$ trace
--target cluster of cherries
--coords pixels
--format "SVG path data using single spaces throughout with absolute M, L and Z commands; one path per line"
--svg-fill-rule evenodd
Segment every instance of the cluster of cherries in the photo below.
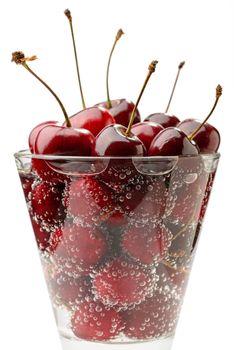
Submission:
M 111 58 L 116 44 L 124 32 L 119 29 L 112 48 L 107 69 L 107 101 L 86 109 L 81 83 L 72 24 L 72 17 L 70 11 L 66 9 L 65 14 L 69 20 L 73 39 L 83 110 L 69 117 L 61 101 L 51 88 L 29 67 L 27 62 L 35 60 L 35 56 L 27 57 L 21 52 L 14 52 L 11 60 L 21 65 L 39 80 L 54 96 L 62 109 L 65 119 L 63 125 L 56 121 L 48 121 L 38 125 L 31 131 L 29 138 L 29 146 L 31 153 L 38 156 L 32 158 L 32 168 L 33 178 L 22 176 L 22 180 L 38 245 L 44 260 L 45 272 L 53 300 L 57 304 L 65 306 L 72 311 L 71 328 L 76 336 L 84 339 L 104 341 L 115 338 L 122 332 L 130 338 L 143 340 L 168 335 L 174 331 L 181 301 L 179 297 L 172 297 L 168 290 L 170 285 L 182 296 L 188 276 L 182 267 L 185 260 L 180 257 L 177 237 L 187 240 L 192 229 L 189 225 L 192 217 L 202 220 L 204 213 L 201 209 L 202 199 L 197 209 L 192 198 L 197 195 L 202 185 L 190 183 L 178 189 L 174 192 L 175 202 L 168 208 L 168 189 L 165 179 L 155 176 L 145 176 L 137 172 L 131 161 L 131 157 L 158 156 L 189 156 L 217 152 L 220 142 L 220 135 L 216 128 L 206 123 L 213 112 L 222 93 L 221 85 L 217 85 L 215 105 L 203 123 L 193 119 L 187 119 L 181 122 L 177 117 L 167 114 L 180 72 L 185 62 L 180 63 L 176 79 L 167 109 L 165 113 L 153 113 L 141 123 L 138 106 L 146 86 L 158 62 L 154 60 L 149 66 L 148 73 L 136 104 L 123 99 L 111 100 L 109 96 L 108 78 Z M 98 176 L 69 176 L 55 171 L 49 162 L 39 155 L 97 157 L 112 157 L 107 170 Z M 170 249 L 178 264 L 172 267 L 168 254 Z M 170 218 L 170 228 L 162 219 L 163 215 Z M 180 222 L 180 230 L 174 229 L 173 224 Z M 172 244 L 172 236 L 177 244 Z M 189 242 L 188 256 L 191 251 Z

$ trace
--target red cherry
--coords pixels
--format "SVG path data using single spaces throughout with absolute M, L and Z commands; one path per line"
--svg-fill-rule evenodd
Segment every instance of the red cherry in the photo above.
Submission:
M 220 144 L 220 135 L 217 129 L 211 125 L 207 123 L 205 124 L 204 124 L 196 135 L 193 139 L 199 148 L 201 154 L 202 153 L 212 153 L 217 152 L 218 149 Z M 192 134 L 192 133 L 203 123 L 199 121 L 194 119 L 187 119 L 179 123 L 177 127 L 184 132 L 188 136 Z
M 131 130 L 133 134 L 137 136 L 142 142 L 146 148 L 146 149 L 148 153 L 148 150 L 152 141 L 157 134 L 164 129 L 160 124 L 158 124 L 151 122 L 141 122 L 134 125 L 133 125 Z
M 53 125 L 51 125 L 43 128 L 39 133 L 36 139 L 35 144 L 35 153 L 40 154 L 68 156 L 90 156 L 91 154 L 92 146 L 94 142 L 94 136 L 88 131 L 84 129 L 74 129 L 69 127 L 65 127 Z
M 135 106 L 134 103 L 125 99 L 118 99 L 116 100 L 111 100 L 111 105 L 112 107 L 108 109 L 107 104 L 107 102 L 103 102 L 96 105 L 96 106 L 101 107 L 108 110 L 114 118 L 116 123 L 121 125 L 127 127 L 130 121 L 131 116 Z M 141 120 L 139 111 L 137 110 L 136 109 L 135 117 L 133 123 L 134 124 L 138 123 Z
M 90 277 L 86 276 L 81 276 L 76 278 L 70 277 L 56 267 L 52 265 L 53 266 L 45 266 L 45 275 L 51 297 L 54 302 L 59 305 L 71 306 L 76 303 L 80 302 L 86 298 L 91 296 L 91 286 Z
M 139 305 L 137 305 L 132 309 L 123 312 L 122 315 L 125 325 L 124 334 L 130 338 L 145 340 L 154 338 L 159 337 L 171 335 L 174 331 L 177 323 L 180 306 L 180 302 L 176 300 L 167 298 L 167 297 L 159 293 L 155 293 L 155 295 Z
M 129 255 L 138 261 L 144 264 L 151 264 L 160 261 L 167 255 L 168 251 L 171 241 L 170 233 L 166 227 L 162 224 L 157 224 L 153 225 L 143 225 L 140 228 L 139 225 L 132 225 L 124 231 L 122 245 L 124 251 Z
M 40 222 L 47 224 L 53 224 L 60 225 L 64 220 L 66 215 L 65 208 L 62 203 L 62 200 L 64 188 L 63 184 L 50 184 L 43 182 L 41 182 L 33 188 L 31 195 L 31 205 L 32 215 Z
M 190 141 L 186 134 L 182 131 L 178 129 L 173 127 L 169 127 L 161 131 L 153 140 L 150 146 L 148 154 L 150 156 L 166 156 L 189 155 L 198 155 L 199 152 L 197 147 L 193 141 Z
M 40 123 L 40 124 L 33 128 L 31 132 L 30 133 L 28 141 L 29 145 L 29 148 L 32 153 L 34 153 L 34 148 L 36 139 L 39 132 L 46 126 L 53 125 L 55 125 L 59 122 L 53 121 L 48 121 L 46 122 Z
M 51 232 L 47 229 L 42 226 L 41 223 L 38 222 L 32 219 L 31 221 L 32 221 L 33 230 L 35 235 L 36 240 L 39 250 L 43 251 L 47 249 L 49 246 L 49 241 L 51 236 Z
M 148 274 L 137 264 L 131 263 L 126 260 L 118 258 L 109 262 L 98 272 L 94 278 L 93 283 L 93 290 L 97 299 L 101 301 L 106 305 L 113 306 L 125 306 L 141 302 L 144 300 L 147 295 L 151 293 L 153 286 L 153 281 L 152 277 Z
M 90 225 L 91 226 L 96 222 L 103 221 L 110 217 L 115 210 L 115 205 L 113 201 L 113 197 L 114 195 L 111 189 L 103 183 L 91 177 L 83 177 L 85 178 L 80 178 L 71 182 L 67 189 L 65 193 L 65 197 L 64 201 L 66 204 L 67 210 L 69 214 L 75 217 L 78 222 L 83 222 L 86 226 Z
M 153 114 L 152 114 L 146 118 L 145 119 L 144 121 L 147 122 L 153 122 L 159 124 L 164 128 L 173 127 L 177 126 L 180 121 L 176 116 L 165 114 L 167 113 L 155 113 Z
M 73 128 L 82 128 L 87 130 L 91 132 L 94 136 L 98 135 L 101 130 L 107 126 L 113 124 L 115 124 L 115 120 L 114 118 L 109 111 L 102 108 L 96 107 L 90 107 L 92 108 L 87 108 L 70 117 L 70 121 L 72 125 Z
M 78 305 L 76 310 L 72 317 L 71 321 L 72 329 L 75 335 L 80 338 L 86 340 L 91 340 L 104 341 L 115 338 L 119 334 L 123 327 L 121 316 L 116 311 L 105 306 L 101 302 L 91 301 L 85 301 Z
M 199 217 L 200 220 L 202 221 L 204 218 L 206 211 L 210 196 L 213 184 L 215 177 L 215 172 L 211 173 L 210 172 L 208 182 L 206 188 L 205 195 L 203 199 L 201 211 Z
M 107 252 L 107 244 L 106 239 L 102 232 L 97 228 L 84 227 L 70 223 L 65 225 L 62 230 L 62 235 L 58 243 L 55 251 L 53 257 L 57 263 L 61 268 L 65 269 L 68 274 L 75 277 L 80 275 L 80 274 L 84 275 L 95 267 L 101 260 Z
M 126 128 L 120 125 L 116 124 L 114 125 L 110 125 L 103 129 L 97 136 L 94 145 L 92 155 L 95 156 L 142 156 L 146 154 L 145 148 L 142 142 L 134 135 L 131 133 L 128 137 L 126 134 Z

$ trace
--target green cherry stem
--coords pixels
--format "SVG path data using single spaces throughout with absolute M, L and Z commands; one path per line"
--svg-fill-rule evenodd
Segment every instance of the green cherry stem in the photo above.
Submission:
M 109 85 L 109 74 L 111 61 L 113 53 L 115 49 L 117 43 L 121 37 L 124 33 L 122 29 L 119 29 L 116 36 L 113 46 L 110 53 L 107 67 L 106 78 L 106 82 L 107 100 L 107 109 L 108 109 L 112 108 L 111 99 L 110 100 Z
M 24 53 L 20 51 L 18 51 L 13 53 L 12 54 L 12 62 L 14 62 L 19 65 L 20 64 L 21 65 L 38 80 L 46 87 L 55 98 L 59 104 L 63 112 L 67 126 L 67 127 L 71 127 L 72 126 L 69 118 L 64 106 L 59 98 L 55 93 L 39 76 L 28 66 L 27 61 L 32 61 L 38 58 L 35 56 L 29 57 L 25 57 Z
M 216 88 L 216 99 L 214 104 L 210 112 L 203 122 L 202 123 L 192 134 L 188 136 L 189 140 L 193 140 L 195 136 L 196 136 L 199 131 L 208 120 L 213 113 L 215 109 L 222 94 L 222 90 L 223 90 L 221 86 L 222 85 L 218 85 Z
M 167 113 L 170 107 L 172 99 L 174 95 L 174 94 L 177 84 L 180 74 L 181 70 L 185 64 L 185 61 L 184 61 L 180 63 L 178 67 L 178 70 L 176 78 L 174 84 L 171 94 L 167 107 L 165 111 L 165 113 Z
M 82 88 L 80 73 L 79 69 L 78 58 L 77 52 L 75 39 L 74 34 L 73 26 L 72 17 L 71 13 L 69 9 L 66 9 L 64 12 L 69 21 L 72 38 L 74 52 L 75 58 L 76 68 L 78 80 L 80 92 L 80 94 L 82 102 L 83 109 L 87 108 L 86 107 L 85 100 L 84 101 L 84 96 Z
M 143 85 L 142 89 L 135 105 L 131 115 L 128 127 L 126 131 L 126 136 L 130 136 L 131 130 L 131 128 L 133 124 L 135 117 L 136 111 L 138 107 L 140 101 L 146 87 L 151 76 L 155 71 L 158 61 L 154 60 L 156 61 L 152 61 L 150 65 L 149 64 L 148 73 L 146 79 Z

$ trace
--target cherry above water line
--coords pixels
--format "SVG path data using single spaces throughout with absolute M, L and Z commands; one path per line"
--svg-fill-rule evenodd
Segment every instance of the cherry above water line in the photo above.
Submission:
M 116 36 L 113 46 L 111 50 L 108 62 L 106 76 L 106 85 L 107 97 L 107 101 L 100 103 L 99 103 L 95 106 L 98 106 L 108 110 L 112 115 L 114 118 L 116 123 L 124 126 L 127 127 L 129 123 L 131 115 L 135 106 L 134 103 L 123 98 L 114 100 L 110 100 L 109 78 L 110 65 L 113 53 L 115 49 L 117 43 L 124 33 L 122 29 L 119 29 Z M 136 123 L 140 121 L 140 114 L 138 110 L 136 110 L 135 116 L 134 123 Z
M 131 133 L 131 128 L 135 117 L 135 113 L 141 98 L 148 82 L 153 72 L 155 72 L 157 61 L 154 61 L 149 65 L 147 77 L 145 81 L 131 116 L 128 128 L 126 128 L 119 124 L 111 125 L 102 130 L 98 135 L 95 142 L 93 149 L 92 155 L 95 156 L 143 156 L 147 153 L 144 146 L 140 139 Z
M 216 100 L 213 107 L 211 111 L 204 121 L 202 122 L 192 119 L 187 119 L 181 122 L 178 127 L 186 133 L 190 139 L 193 139 L 199 147 L 200 153 L 212 153 L 217 152 L 220 144 L 220 135 L 217 129 L 211 125 L 207 123 L 208 120 L 212 114 L 215 109 L 218 102 L 222 94 L 222 88 L 219 84 L 216 89 Z
M 172 99 L 174 95 L 177 84 L 180 74 L 181 70 L 185 64 L 185 62 L 184 61 L 179 64 L 178 69 L 177 75 L 175 80 L 174 84 L 170 97 L 168 104 L 166 108 L 165 113 L 156 113 L 152 114 L 145 119 L 145 121 L 149 121 L 153 122 L 158 123 L 164 127 L 164 128 L 177 126 L 177 125 L 180 121 L 177 117 L 173 115 L 169 115 L 168 112 L 169 108 L 171 104 Z
M 178 128 L 169 127 L 160 132 L 153 140 L 150 146 L 148 154 L 150 156 L 165 156 L 188 155 L 194 155 L 199 154 L 199 149 L 197 145 L 194 140 L 194 139 L 201 131 L 203 127 L 212 114 L 215 109 L 220 98 L 222 94 L 222 88 L 219 84 L 216 89 L 216 99 L 214 104 L 210 112 L 203 122 L 189 135 L 186 135 L 183 131 Z

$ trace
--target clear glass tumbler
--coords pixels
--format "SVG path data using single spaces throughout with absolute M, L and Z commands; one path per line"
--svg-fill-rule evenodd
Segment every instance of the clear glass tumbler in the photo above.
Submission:
M 143 342 L 153 342 L 154 350 L 170 350 L 196 249 L 219 158 L 218 154 L 178 157 L 91 158 L 56 156 L 35 156 L 26 151 L 14 154 L 22 185 L 54 311 L 57 324 L 64 350 L 106 349 L 116 343 L 115 349 L 143 349 Z

